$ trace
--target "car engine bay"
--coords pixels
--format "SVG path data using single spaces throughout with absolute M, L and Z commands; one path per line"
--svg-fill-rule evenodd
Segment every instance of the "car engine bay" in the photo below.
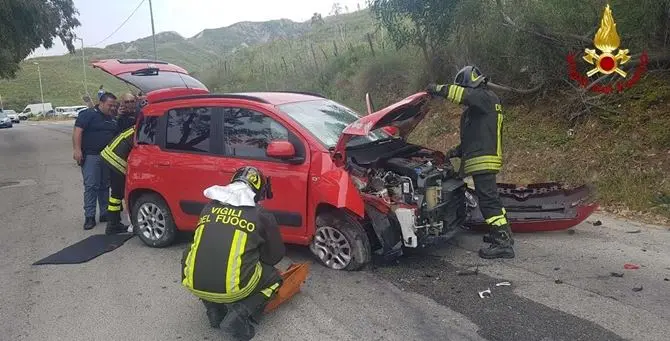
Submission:
M 382 201 L 395 216 L 396 223 L 400 228 L 404 246 L 414 248 L 419 246 L 431 236 L 438 237 L 443 235 L 458 224 L 462 217 L 455 219 L 447 216 L 462 215 L 465 208 L 464 193 L 459 191 L 464 185 L 449 162 L 442 164 L 433 151 L 413 148 L 409 153 L 391 153 L 390 157 L 381 156 L 368 163 L 358 163 L 354 157 L 348 165 L 348 169 L 356 186 L 366 200 Z M 463 210 L 457 208 L 462 202 Z M 450 212 L 455 206 L 457 212 Z M 454 200 L 458 201 L 454 206 Z

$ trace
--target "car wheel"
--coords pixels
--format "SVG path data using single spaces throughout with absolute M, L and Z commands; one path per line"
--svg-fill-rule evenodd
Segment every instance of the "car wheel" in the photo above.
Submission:
M 151 247 L 161 248 L 171 245 L 175 239 L 177 230 L 170 209 L 163 199 L 157 194 L 150 193 L 141 195 L 134 203 L 131 213 L 131 219 L 134 229 L 134 233 L 147 245 Z
M 310 246 L 310 251 L 327 267 L 336 270 L 343 270 L 352 271 L 357 270 L 371 261 L 371 250 L 369 241 L 366 233 L 360 223 L 342 211 L 336 210 L 329 210 L 318 215 L 316 219 L 316 231 Z

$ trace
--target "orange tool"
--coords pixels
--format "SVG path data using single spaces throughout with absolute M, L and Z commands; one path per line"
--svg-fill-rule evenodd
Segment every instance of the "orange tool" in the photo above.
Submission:
M 264 312 L 268 313 L 276 309 L 281 304 L 288 300 L 300 291 L 302 285 L 306 279 L 309 272 L 309 263 L 300 263 L 296 264 L 293 264 L 284 272 L 281 275 L 283 283 L 278 290 L 276 295 L 267 305 Z

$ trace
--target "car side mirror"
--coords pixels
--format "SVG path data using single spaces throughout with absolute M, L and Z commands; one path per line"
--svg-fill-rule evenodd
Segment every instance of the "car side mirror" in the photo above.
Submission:
M 396 136 L 399 134 L 399 130 L 397 127 L 393 126 L 387 126 L 381 129 L 385 131 L 385 132 L 392 136 Z
M 295 149 L 293 145 L 289 141 L 285 140 L 280 140 L 276 141 L 272 141 L 268 146 L 266 152 L 267 156 L 280 159 L 289 159 L 295 156 Z

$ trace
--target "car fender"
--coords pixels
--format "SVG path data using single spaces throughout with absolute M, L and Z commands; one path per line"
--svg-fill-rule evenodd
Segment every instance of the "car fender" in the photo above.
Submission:
M 358 190 L 355 186 L 347 172 L 340 168 L 334 168 L 317 177 L 313 177 L 312 181 L 314 185 L 312 195 L 317 207 L 320 204 L 328 204 L 334 207 L 346 209 L 357 216 L 359 218 L 363 218 L 365 213 L 363 200 Z

